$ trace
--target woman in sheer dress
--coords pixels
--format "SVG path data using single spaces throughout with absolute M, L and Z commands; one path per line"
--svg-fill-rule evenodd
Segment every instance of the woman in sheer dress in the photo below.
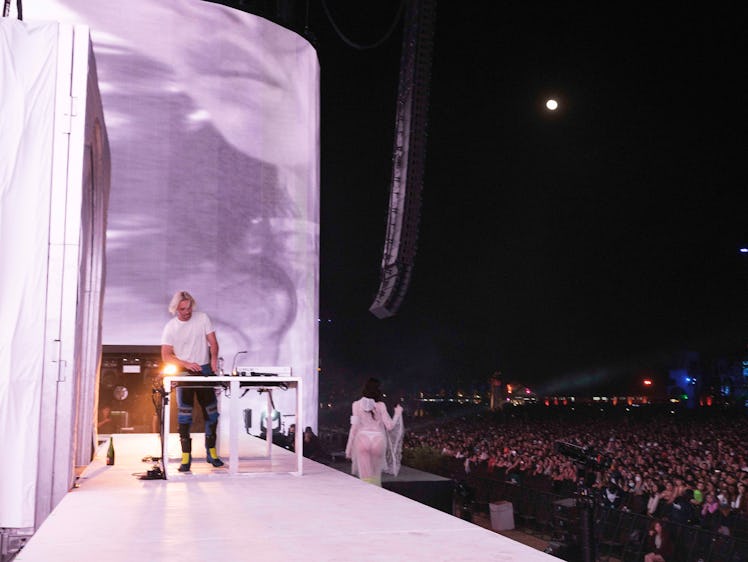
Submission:
M 346 451 L 346 457 L 352 460 L 352 474 L 357 475 L 360 479 L 381 487 L 381 475 L 383 471 L 395 475 L 399 472 L 402 450 L 402 445 L 404 430 L 402 418 L 402 407 L 398 404 L 394 409 L 394 416 L 390 417 L 382 398 L 379 379 L 371 378 L 364 385 L 361 398 L 352 404 L 351 426 Z

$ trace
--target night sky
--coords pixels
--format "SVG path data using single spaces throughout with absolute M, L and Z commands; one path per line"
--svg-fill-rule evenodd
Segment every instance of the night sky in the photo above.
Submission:
M 554 3 L 483 4 L 441 2 L 437 10 L 426 163 L 418 254 L 408 294 L 396 317 L 380 321 L 368 311 L 378 288 L 390 182 L 402 26 L 379 49 L 355 50 L 338 38 L 319 5 L 314 6 L 310 28 L 316 37 L 322 74 L 321 143 L 322 170 L 320 353 L 324 377 L 361 381 L 372 374 L 408 390 L 480 386 L 494 371 L 542 390 L 576 389 L 590 381 L 617 383 L 634 374 L 662 367 L 669 352 L 683 349 L 709 354 L 740 354 L 748 341 L 746 321 L 747 256 L 737 250 L 748 242 L 746 230 L 747 196 L 746 13 L 675 11 L 576 10 Z M 327 4 L 341 30 L 359 43 L 371 43 L 382 37 L 395 10 L 387 3 L 368 6 L 331 1 Z M 552 115 L 543 106 L 550 95 L 559 100 L 561 109 Z

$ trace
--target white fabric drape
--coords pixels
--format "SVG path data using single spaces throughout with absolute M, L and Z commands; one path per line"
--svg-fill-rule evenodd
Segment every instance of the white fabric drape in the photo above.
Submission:
M 0 19 L 0 194 L 0 450 L 13 457 L 13 462 L 4 462 L 0 482 L 0 527 L 31 527 L 34 523 L 40 404 L 44 350 L 45 304 L 49 226 L 50 196 L 57 34 L 57 24 L 23 24 L 15 20 Z
M 0 23 L 0 255 L 0 447 L 13 456 L 13 462 L 6 463 L 0 479 L 0 527 L 36 528 L 69 490 L 73 481 L 76 458 L 82 465 L 90 459 L 93 430 L 92 417 L 100 342 L 100 320 L 106 202 L 109 189 L 109 152 L 88 28 L 50 22 L 32 23 L 3 18 Z

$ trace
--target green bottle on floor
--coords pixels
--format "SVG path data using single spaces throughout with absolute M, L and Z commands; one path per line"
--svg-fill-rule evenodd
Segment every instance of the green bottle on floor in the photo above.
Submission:
M 114 465 L 115 463 L 115 454 L 113 442 L 113 437 L 110 437 L 110 441 L 109 446 L 107 453 L 107 459 L 106 464 L 109 465 Z

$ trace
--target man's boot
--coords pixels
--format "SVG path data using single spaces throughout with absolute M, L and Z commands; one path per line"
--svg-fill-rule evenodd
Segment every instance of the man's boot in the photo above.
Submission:
M 179 468 L 179 472 L 189 472 L 191 465 L 191 448 L 192 438 L 181 438 L 180 440 L 182 451 L 182 456 L 181 463 Z
M 212 427 L 214 434 L 205 436 L 206 452 L 206 461 L 211 464 L 215 467 L 220 467 L 224 465 L 223 461 L 218 457 L 215 445 L 216 443 L 215 426 Z

